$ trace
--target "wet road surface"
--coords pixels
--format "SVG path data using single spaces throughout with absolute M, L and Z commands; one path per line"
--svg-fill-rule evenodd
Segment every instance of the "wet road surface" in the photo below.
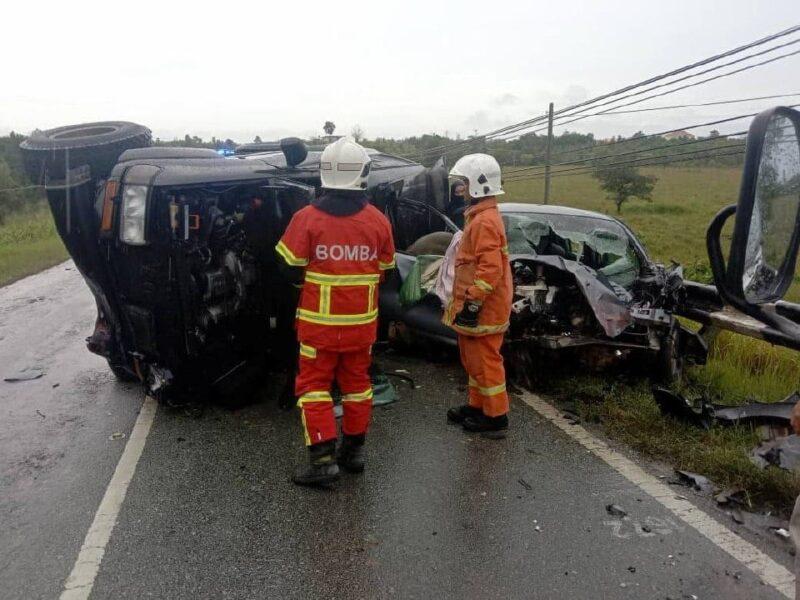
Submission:
M 513 429 L 507 440 L 494 441 L 466 435 L 445 423 L 444 409 L 461 402 L 465 382 L 456 364 L 431 364 L 417 358 L 387 355 L 378 359 L 385 369 L 408 368 L 420 388 L 399 385 L 401 400 L 377 409 L 369 439 L 367 472 L 362 477 L 345 475 L 334 490 L 308 490 L 290 484 L 293 465 L 305 458 L 297 416 L 265 401 L 238 411 L 210 408 L 200 415 L 160 408 L 95 582 L 92 598 L 684 598 L 779 598 L 775 589 L 762 585 L 751 572 L 516 398 L 512 403 Z M 60 267 L 0 290 L 0 364 L 5 372 L 33 364 L 47 371 L 40 380 L 0 384 L 0 523 L 0 598 L 54 598 L 61 591 L 125 441 L 108 439 L 115 432 L 129 433 L 143 397 L 137 388 L 116 383 L 101 361 L 82 348 L 93 322 L 94 305 L 76 273 Z M 605 512 L 609 502 L 623 506 L 629 515 L 623 521 Z

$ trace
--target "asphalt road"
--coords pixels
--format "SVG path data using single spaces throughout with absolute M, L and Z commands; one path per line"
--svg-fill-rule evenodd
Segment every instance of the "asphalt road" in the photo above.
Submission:
M 419 387 L 400 386 L 400 401 L 377 409 L 368 443 L 368 471 L 362 476 L 345 476 L 334 490 L 308 490 L 290 484 L 291 468 L 305 457 L 296 413 L 281 411 L 268 399 L 238 411 L 210 408 L 199 414 L 159 409 L 103 560 L 91 598 L 623 598 L 780 598 L 774 589 L 759 582 L 754 574 L 515 397 L 512 406 L 512 434 L 501 442 L 469 436 L 444 421 L 444 410 L 462 400 L 465 379 L 455 363 L 435 364 L 414 357 L 386 355 L 378 359 L 385 369 L 408 369 Z M 0 381 L 0 599 L 56 598 L 62 589 L 127 439 L 114 434 L 129 434 L 143 398 L 137 386 L 116 383 L 102 361 L 84 350 L 83 340 L 93 328 L 94 304 L 77 273 L 65 264 L 0 290 L 0 374 L 5 377 L 29 366 L 45 371 L 40 379 L 13 383 Z M 623 520 L 612 516 L 605 509 L 614 502 L 629 513 Z M 765 545 L 775 559 L 788 567 L 789 556 Z

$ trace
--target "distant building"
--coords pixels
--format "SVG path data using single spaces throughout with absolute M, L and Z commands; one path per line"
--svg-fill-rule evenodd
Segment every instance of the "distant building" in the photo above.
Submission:
M 695 139 L 695 135 L 691 133 L 684 130 L 679 130 L 664 134 L 662 137 L 667 140 L 684 139 Z

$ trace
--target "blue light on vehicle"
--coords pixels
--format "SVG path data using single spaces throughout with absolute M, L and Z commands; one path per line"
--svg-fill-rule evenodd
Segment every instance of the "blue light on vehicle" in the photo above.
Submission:
M 222 156 L 230 156 L 235 154 L 235 151 L 231 149 L 225 148 L 221 148 L 216 150 L 217 154 L 221 155 Z

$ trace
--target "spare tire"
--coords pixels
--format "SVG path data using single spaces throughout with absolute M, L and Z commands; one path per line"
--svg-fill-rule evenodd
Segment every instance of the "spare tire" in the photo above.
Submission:
M 25 170 L 31 180 L 35 183 L 44 183 L 46 176 L 55 180 L 64 179 L 67 159 L 71 168 L 88 164 L 93 180 L 105 178 L 111 172 L 119 157 L 125 150 L 150 146 L 152 139 L 151 132 L 148 128 L 134 123 L 111 121 L 66 126 L 42 131 L 36 130 L 24 141 L 20 144 Z

